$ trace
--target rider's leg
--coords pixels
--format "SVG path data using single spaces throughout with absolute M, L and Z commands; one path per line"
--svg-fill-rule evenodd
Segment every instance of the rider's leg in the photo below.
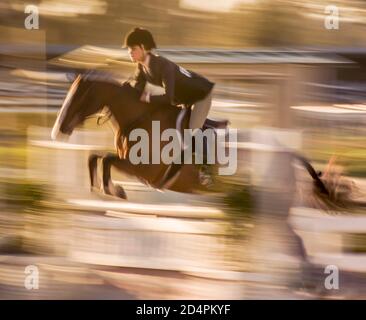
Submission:
M 212 92 L 210 92 L 204 99 L 197 102 L 193 105 L 191 109 L 191 113 L 189 121 L 189 129 L 193 129 L 193 136 L 194 134 L 194 129 L 201 129 L 210 109 L 212 101 Z M 183 132 L 183 127 L 178 115 L 177 125 L 177 129 L 180 134 L 182 143 L 181 158 L 181 163 L 175 163 L 171 164 L 158 185 L 158 188 L 162 188 L 167 182 L 178 174 L 181 168 L 184 163 L 184 152 L 189 146 L 184 145 Z
M 193 130 L 196 129 L 202 129 L 203 126 L 208 114 L 211 107 L 212 101 L 212 92 L 210 92 L 203 100 L 199 101 L 194 105 L 193 104 L 192 112 L 189 124 L 189 128 Z M 202 157 L 204 161 L 205 164 L 206 158 L 205 150 L 204 149 L 200 151 L 204 153 L 203 154 Z M 192 142 L 194 139 L 194 130 L 193 133 L 193 137 Z
M 193 105 L 191 110 L 191 115 L 189 123 L 189 128 L 194 130 L 195 129 L 201 129 L 206 119 L 210 109 L 212 101 L 212 92 L 210 92 L 204 99 L 197 102 Z

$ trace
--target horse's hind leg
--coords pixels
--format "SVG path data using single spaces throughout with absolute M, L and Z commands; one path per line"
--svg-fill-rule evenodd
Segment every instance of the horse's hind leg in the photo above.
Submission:
M 90 182 L 90 186 L 91 192 L 100 190 L 101 183 L 97 173 L 98 165 L 98 158 L 101 158 L 101 156 L 96 154 L 90 154 L 88 160 L 88 165 Z
M 103 176 L 102 189 L 105 194 L 111 195 L 119 198 L 126 199 L 128 199 L 124 190 L 121 186 L 113 184 L 111 177 L 111 167 L 114 166 L 118 167 L 118 169 L 123 170 L 123 165 L 126 161 L 122 159 L 120 159 L 117 155 L 109 153 L 107 155 L 102 158 L 102 166 Z

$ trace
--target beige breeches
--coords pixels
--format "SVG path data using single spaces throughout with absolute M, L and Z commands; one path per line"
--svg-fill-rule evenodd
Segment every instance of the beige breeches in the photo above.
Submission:
M 201 128 L 203 125 L 206 119 L 210 109 L 212 101 L 212 92 L 210 92 L 204 99 L 196 102 L 192 107 L 191 115 L 190 119 L 189 126 L 190 129 L 194 129 Z

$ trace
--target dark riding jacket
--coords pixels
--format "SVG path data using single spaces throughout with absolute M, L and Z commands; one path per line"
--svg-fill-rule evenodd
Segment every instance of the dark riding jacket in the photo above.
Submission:
M 132 86 L 142 92 L 147 82 L 165 88 L 166 93 L 162 95 L 150 95 L 150 103 L 180 105 L 178 104 L 191 105 L 200 100 L 204 99 L 214 86 L 214 83 L 202 76 L 179 66 L 173 62 L 161 56 L 150 53 L 150 60 L 146 72 L 143 66 L 139 63 L 134 76 L 131 80 L 135 82 Z

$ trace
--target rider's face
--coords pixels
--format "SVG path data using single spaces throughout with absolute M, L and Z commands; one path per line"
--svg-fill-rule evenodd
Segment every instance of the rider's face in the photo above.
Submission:
M 145 59 L 146 55 L 146 51 L 143 46 L 135 45 L 136 46 L 128 47 L 128 50 L 129 54 L 132 62 L 143 62 Z

